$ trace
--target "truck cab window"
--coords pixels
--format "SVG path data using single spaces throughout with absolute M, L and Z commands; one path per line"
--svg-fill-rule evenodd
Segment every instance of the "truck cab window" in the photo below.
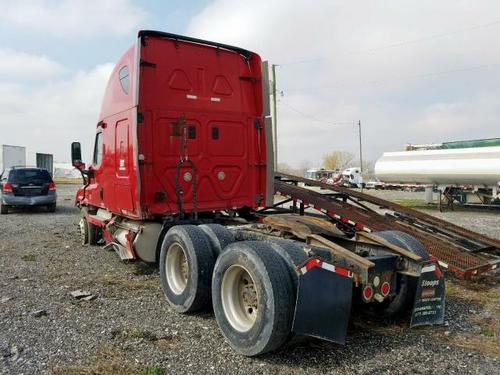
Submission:
M 96 136 L 94 150 L 94 154 L 93 163 L 95 166 L 99 166 L 101 164 L 103 151 L 103 136 L 102 132 L 100 132 L 96 134 Z
M 121 68 L 119 72 L 119 78 L 121 86 L 123 90 L 127 95 L 129 91 L 129 73 L 128 68 L 129 67 L 125 66 Z

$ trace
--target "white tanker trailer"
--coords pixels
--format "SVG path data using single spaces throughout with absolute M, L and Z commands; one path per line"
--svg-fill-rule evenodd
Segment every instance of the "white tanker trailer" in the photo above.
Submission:
M 491 201 L 499 198 L 500 168 L 500 146 L 484 147 L 404 151 L 400 152 L 387 152 L 375 163 L 375 173 L 378 179 L 385 183 L 408 184 L 420 184 L 434 187 L 449 195 L 460 191 L 465 194 L 462 203 L 491 203 Z M 473 194 L 476 198 L 475 202 L 471 199 Z

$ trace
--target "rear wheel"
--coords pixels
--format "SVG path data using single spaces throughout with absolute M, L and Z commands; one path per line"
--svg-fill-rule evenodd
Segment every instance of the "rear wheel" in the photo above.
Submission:
M 369 312 L 384 318 L 391 318 L 396 317 L 405 313 L 412 308 L 415 298 L 417 284 L 418 278 L 405 275 L 396 274 L 396 292 L 395 296 L 388 300 L 381 303 L 374 303 L 370 306 L 374 308 Z M 382 231 L 374 234 L 397 246 L 410 251 L 419 256 L 424 260 L 429 260 L 429 255 L 425 247 L 416 239 L 412 236 L 404 232 L 396 231 Z
M 47 211 L 51 213 L 54 213 L 56 210 L 56 204 L 54 203 L 55 204 L 51 204 L 47 206 Z
M 214 265 L 214 258 L 210 244 L 204 232 L 194 225 L 181 225 L 170 228 L 163 241 L 160 253 L 160 276 L 163 292 L 168 302 L 175 311 L 183 313 L 199 310 L 209 305 L 211 298 L 211 282 Z
M 308 256 L 304 250 L 304 245 L 305 244 L 290 240 L 276 240 L 268 242 L 273 249 L 283 260 L 288 269 L 291 278 L 294 284 L 295 289 L 298 283 L 298 275 L 295 269 L 308 259 Z
M 241 241 L 229 245 L 219 257 L 215 266 L 212 284 L 212 294 L 214 311 L 217 322 L 227 341 L 238 352 L 247 356 L 256 356 L 277 349 L 285 343 L 290 335 L 293 318 L 295 299 L 295 289 L 288 270 L 282 258 L 277 254 L 269 243 L 261 241 Z
M 214 253 L 214 257 L 217 258 L 224 248 L 231 243 L 235 242 L 235 237 L 233 233 L 229 230 L 223 226 L 219 224 L 203 224 L 198 226 L 202 230 L 204 231 L 212 247 Z
M 7 205 L 0 203 L 0 214 L 8 214 L 9 209 Z

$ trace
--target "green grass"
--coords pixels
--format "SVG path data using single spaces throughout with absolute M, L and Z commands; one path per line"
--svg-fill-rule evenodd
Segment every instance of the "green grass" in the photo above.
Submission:
M 414 208 L 418 207 L 427 208 L 430 206 L 424 203 L 424 201 L 420 199 L 410 198 L 404 198 L 400 199 L 395 199 L 394 202 L 395 203 L 399 204 L 406 207 Z
M 22 260 L 27 261 L 36 261 L 36 256 L 32 254 L 26 254 L 21 257 Z
M 152 333 L 146 330 L 139 327 L 135 327 L 126 333 L 126 337 L 128 338 L 135 339 L 144 339 L 152 341 L 156 340 L 156 336 Z
M 143 370 L 138 374 L 140 375 L 165 375 L 166 373 L 166 371 L 162 368 L 158 366 L 153 366 L 155 367 L 148 367 Z
M 493 329 L 489 327 L 483 327 L 482 332 L 481 332 L 483 336 L 488 337 L 494 337 L 495 335 L 495 333 Z

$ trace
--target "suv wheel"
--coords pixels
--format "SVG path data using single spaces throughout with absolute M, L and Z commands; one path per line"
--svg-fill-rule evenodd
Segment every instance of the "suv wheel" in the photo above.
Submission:
M 51 204 L 47 206 L 47 211 L 51 213 L 54 213 L 56 210 L 56 204 L 54 203 L 55 204 Z
M 0 214 L 8 214 L 8 206 L 4 204 L 0 203 Z

